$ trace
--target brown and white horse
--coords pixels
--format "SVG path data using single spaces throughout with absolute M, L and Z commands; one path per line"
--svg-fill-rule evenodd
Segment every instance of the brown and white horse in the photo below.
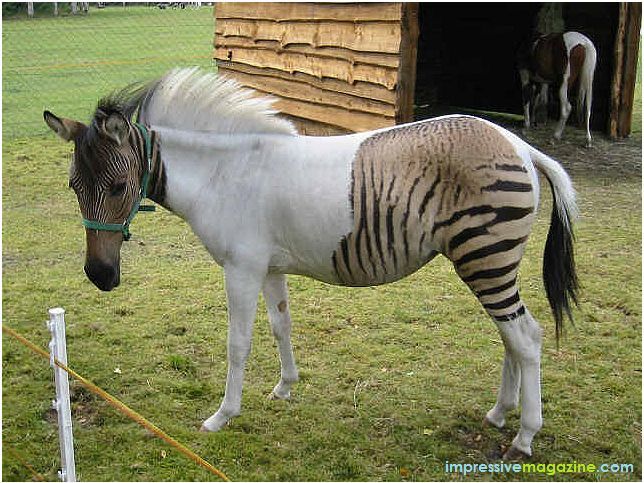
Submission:
M 590 121 L 592 102 L 592 88 L 597 56 L 596 50 L 590 39 L 578 32 L 566 32 L 564 33 L 554 33 L 541 36 L 522 49 L 518 57 L 518 66 L 522 87 L 522 91 L 525 128 L 531 128 L 531 113 L 533 121 L 537 111 L 547 106 L 548 87 L 551 83 L 557 89 L 560 105 L 560 117 L 554 135 L 555 139 L 560 139 L 572 108 L 568 98 L 573 87 L 578 86 L 577 101 L 578 119 L 583 120 L 586 131 L 586 147 L 591 146 Z M 536 85 L 540 84 L 540 91 L 536 92 Z

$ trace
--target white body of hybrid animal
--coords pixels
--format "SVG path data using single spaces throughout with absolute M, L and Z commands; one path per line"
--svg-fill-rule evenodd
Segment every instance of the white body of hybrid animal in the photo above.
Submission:
M 116 224 L 130 212 L 144 167 L 146 146 L 151 144 L 149 196 L 187 221 L 224 272 L 228 307 L 228 369 L 225 395 L 218 410 L 203 423 L 202 430 L 217 431 L 240 412 L 245 365 L 249 354 L 258 297 L 263 292 L 280 355 L 281 375 L 271 394 L 287 399 L 298 376 L 290 339 L 291 319 L 285 274 L 300 274 L 335 285 L 362 286 L 393 282 L 419 269 L 438 254 L 446 256 L 495 322 L 506 347 L 501 384 L 496 405 L 486 414 L 487 421 L 501 428 L 507 411 L 516 407 L 521 393 L 521 427 L 508 454 L 531 453 L 531 441 L 542 425 L 540 385 L 541 330 L 519 296 L 516 276 L 535 217 L 539 198 L 538 169 L 550 182 L 555 198 L 543 277 L 560 333 L 563 311 L 570 313 L 569 299 L 575 300 L 576 282 L 572 252 L 571 223 L 576 213 L 575 196 L 569 177 L 558 163 L 499 126 L 475 117 L 455 115 L 346 136 L 318 137 L 299 136 L 290 123 L 275 116 L 268 100 L 255 97 L 233 81 L 183 68 L 134 93 L 103 99 L 90 126 L 45 112 L 46 122 L 63 138 L 77 142 L 70 183 L 77 193 L 83 217 Z M 110 290 L 120 283 L 121 234 L 87 228 L 86 273 L 101 290 Z M 131 120 L 134 111 L 145 128 L 136 129 Z

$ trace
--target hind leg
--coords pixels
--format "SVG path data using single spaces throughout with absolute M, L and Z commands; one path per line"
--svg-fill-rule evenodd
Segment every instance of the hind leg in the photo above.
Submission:
M 281 375 L 280 380 L 273 390 L 270 397 L 281 399 L 289 399 L 291 386 L 298 381 L 298 371 L 295 362 L 291 341 L 291 319 L 288 304 L 288 293 L 286 276 L 282 274 L 269 274 L 264 283 L 263 290 L 272 331 L 278 346 L 281 368 Z
M 525 310 L 523 314 L 512 320 L 502 321 L 496 321 L 507 351 L 516 360 L 520 371 L 521 417 L 520 428 L 504 458 L 513 459 L 521 454 L 532 455 L 531 445 L 533 438 L 542 426 L 540 375 L 541 341 L 541 328 L 529 312 Z
M 572 109 L 572 107 L 568 99 L 568 80 L 570 75 L 569 70 L 564 74 L 562 83 L 559 89 L 560 113 L 560 117 L 556 128 L 554 134 L 555 139 L 561 139 L 565 125 Z
M 541 330 L 535 320 L 526 309 L 519 295 L 516 283 L 518 264 L 496 266 L 488 257 L 489 268 L 472 273 L 464 266 L 456 265 L 458 273 L 476 295 L 483 306 L 496 323 L 505 347 L 505 358 L 502 374 L 502 379 L 495 406 L 487 413 L 485 420 L 499 428 L 505 424 L 505 412 L 516 408 L 521 399 L 521 427 L 505 457 L 512 459 L 521 454 L 531 455 L 531 441 L 542 426 L 540 380 Z M 520 252 L 514 252 L 515 257 L 520 258 Z M 505 252 L 505 257 L 510 258 L 509 253 Z
M 501 385 L 498 392 L 496 405 L 486 414 L 484 421 L 493 425 L 498 428 L 504 427 L 505 423 L 505 416 L 506 412 L 516 409 L 519 401 L 519 387 L 521 376 L 520 367 L 519 363 L 510 351 L 506 349 L 502 373 Z
M 592 146 L 592 139 L 590 131 L 590 122 L 592 103 L 592 95 L 593 97 L 592 88 L 592 76 L 590 82 L 587 88 L 585 102 L 585 113 L 584 117 L 586 133 L 586 147 L 589 148 Z

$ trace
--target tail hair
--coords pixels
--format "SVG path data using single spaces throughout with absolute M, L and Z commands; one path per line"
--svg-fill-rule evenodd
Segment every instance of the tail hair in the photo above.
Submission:
M 572 304 L 578 305 L 579 280 L 577 276 L 574 255 L 574 236 L 572 226 L 578 215 L 574 189 L 569 177 L 559 163 L 531 147 L 531 157 L 537 168 L 542 172 L 549 182 L 553 196 L 553 204 L 550 226 L 544 250 L 543 265 L 543 280 L 547 296 L 555 321 L 557 347 L 563 334 L 563 324 L 564 314 L 568 317 L 573 325 Z

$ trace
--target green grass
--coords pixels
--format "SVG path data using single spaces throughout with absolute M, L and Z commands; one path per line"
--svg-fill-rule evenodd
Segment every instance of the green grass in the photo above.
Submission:
M 482 429 L 481 419 L 494 402 L 504 348 L 492 323 L 443 258 L 404 280 L 384 287 L 356 289 L 333 287 L 300 277 L 290 277 L 294 348 L 301 375 L 290 402 L 270 401 L 266 398 L 279 376 L 279 359 L 261 303 L 245 383 L 243 413 L 219 434 L 201 434 L 196 429 L 219 405 L 225 382 L 226 305 L 222 274 L 183 221 L 165 211 L 137 216 L 132 227 L 134 239 L 123 246 L 121 287 L 108 294 L 97 291 L 82 273 L 85 241 L 75 196 L 66 186 L 71 147 L 52 135 L 26 137 L 7 125 L 15 120 L 29 126 L 28 133 L 42 133 L 40 105 L 33 115 L 18 111 L 13 96 L 30 96 L 20 88 L 18 67 L 57 65 L 76 53 L 66 33 L 74 28 L 88 36 L 99 28 L 79 28 L 90 25 L 173 25 L 190 12 L 129 8 L 122 14 L 114 7 L 79 18 L 4 21 L 3 228 L 3 322 L 45 348 L 50 338 L 44 323 L 48 307 L 63 306 L 67 311 L 69 365 L 141 413 L 236 480 L 460 480 L 443 472 L 444 463 L 495 463 L 503 445 L 509 445 L 520 423 L 516 414 L 509 418 L 507 430 Z M 641 480 L 641 179 L 638 170 L 627 173 L 581 165 L 573 172 L 584 215 L 577 228 L 577 260 L 583 288 L 575 328 L 569 328 L 559 352 L 555 347 L 553 323 L 541 284 L 541 263 L 551 197 L 545 185 L 540 216 L 521 267 L 522 296 L 545 329 L 542 382 L 545 426 L 535 439 L 533 463 L 634 463 L 635 474 L 615 475 L 577 474 L 554 477 L 540 475 L 470 476 L 467 480 Z M 108 481 L 217 480 L 77 385 L 71 384 L 78 480 Z M 57 430 L 49 408 L 54 391 L 49 365 L 9 337 L 3 337 L 2 436 L 37 470 L 53 481 L 59 468 Z M 87 56 L 86 62 L 96 62 L 96 56 L 124 62 L 107 74 L 109 85 L 94 84 L 93 69 L 51 70 L 42 79 L 54 82 L 37 95 L 57 101 L 45 104 L 59 114 L 87 118 L 96 99 L 110 89 L 144 76 L 124 61 L 142 47 L 156 57 L 155 44 L 170 42 L 165 36 L 143 47 L 134 31 L 126 48 L 121 41 Z M 3 451 L 3 481 L 29 480 L 32 476 L 9 452 Z M 43 45 L 21 60 L 19 38 L 34 29 L 42 34 Z M 66 80 L 73 77 L 79 89 L 66 89 Z M 160 27 L 144 34 L 148 40 L 162 31 Z
M 279 376 L 279 360 L 263 309 L 259 312 L 246 382 L 243 414 L 221 433 L 204 435 L 195 429 L 217 407 L 224 390 L 225 372 L 226 307 L 221 273 L 183 222 L 166 212 L 138 216 L 133 226 L 134 240 L 123 247 L 123 285 L 111 294 L 99 293 L 82 274 L 84 241 L 74 194 L 65 187 L 70 147 L 53 138 L 16 140 L 3 145 L 3 321 L 45 348 L 49 338 L 44 322 L 47 308 L 60 305 L 67 309 L 69 360 L 72 367 L 136 409 L 237 480 L 419 480 L 450 479 L 442 470 L 444 462 L 493 462 L 519 426 L 515 416 L 504 431 L 481 428 L 480 421 L 494 401 L 499 380 L 502 345 L 492 323 L 442 258 L 402 282 L 379 288 L 352 289 L 332 287 L 297 276 L 290 279 L 294 325 L 293 341 L 302 376 L 290 403 L 265 399 Z M 577 256 L 583 289 L 576 329 L 569 329 L 561 351 L 555 351 L 554 329 L 540 281 L 541 254 L 547 228 L 549 196 L 545 196 L 541 214 L 522 266 L 521 284 L 524 298 L 545 327 L 543 371 L 544 427 L 535 440 L 535 462 L 635 463 L 636 475 L 604 476 L 603 480 L 640 479 L 641 389 L 641 219 L 639 178 L 619 179 L 588 174 L 576 177 L 585 216 L 577 231 Z M 203 480 L 211 477 L 73 383 L 78 477 L 87 480 Z M 57 431 L 47 412 L 53 392 L 49 365 L 6 336 L 3 340 L 3 439 L 16 447 L 32 465 L 53 479 L 57 465 Z M 3 458 L 4 480 L 20 480 L 30 476 L 8 453 Z M 581 479 L 595 479 L 595 475 L 576 475 Z M 542 479 L 533 474 L 518 479 Z
M 98 97 L 133 82 L 155 78 L 174 66 L 197 65 L 207 67 L 212 65 L 212 38 L 214 30 L 213 9 L 209 8 L 177 10 L 162 10 L 150 7 L 113 6 L 101 10 L 91 7 L 89 15 L 43 16 L 32 19 L 20 17 L 3 20 L 2 28 L 3 46 L 3 138 L 15 137 L 46 133 L 46 127 L 42 121 L 42 110 L 47 109 L 64 116 L 87 119 L 95 106 Z

